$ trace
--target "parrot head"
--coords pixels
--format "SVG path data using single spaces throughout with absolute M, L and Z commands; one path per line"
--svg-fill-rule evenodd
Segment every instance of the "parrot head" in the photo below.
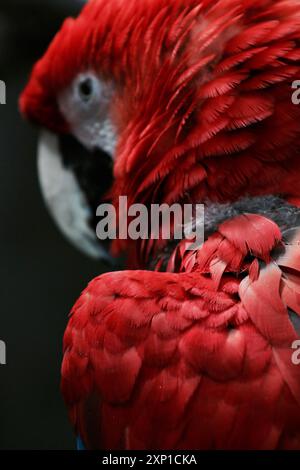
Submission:
M 41 136 L 38 147 L 38 169 L 41 188 L 47 205 L 58 226 L 76 247 L 92 257 L 107 259 L 107 247 L 97 241 L 95 233 L 96 215 L 96 208 L 105 197 L 112 185 L 113 156 L 116 144 L 116 132 L 111 115 L 114 90 L 112 80 L 105 80 L 98 65 L 93 61 L 86 60 L 87 49 L 81 45 L 83 38 L 89 36 L 86 40 L 93 40 L 87 33 L 86 21 L 68 18 L 65 22 L 44 57 L 37 63 L 32 72 L 31 78 L 20 99 L 20 107 L 22 114 L 42 128 Z
M 300 13 L 297 1 L 245 0 L 188 0 L 110 0 L 91 0 L 77 19 L 67 19 L 42 59 L 35 66 L 28 84 L 20 98 L 20 108 L 25 117 L 47 130 L 39 147 L 40 178 L 51 209 L 61 227 L 71 218 L 76 226 L 71 237 L 81 247 L 88 246 L 88 251 L 97 252 L 91 231 L 86 228 L 93 218 L 95 208 L 104 198 L 111 198 L 116 206 L 118 196 L 127 195 L 129 202 L 149 203 L 200 202 L 207 204 L 231 204 L 242 198 L 278 196 L 298 204 L 300 196 L 299 178 L 300 174 L 300 108 L 293 104 L 291 98 L 292 83 L 300 74 Z M 84 196 L 68 198 L 68 186 L 74 189 L 75 183 L 71 169 Z M 75 148 L 88 153 L 77 160 Z M 58 154 L 63 148 L 70 156 L 66 159 Z M 65 203 L 59 205 L 55 198 L 58 193 Z M 55 193 L 55 182 L 62 187 Z

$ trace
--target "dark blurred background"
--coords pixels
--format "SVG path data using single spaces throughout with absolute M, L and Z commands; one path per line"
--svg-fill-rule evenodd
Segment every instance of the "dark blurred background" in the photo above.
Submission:
M 103 267 L 96 262 L 90 261 L 70 246 L 60 235 L 45 209 L 39 189 L 36 167 L 36 152 L 37 130 L 23 121 L 18 112 L 18 97 L 27 80 L 32 66 L 42 54 L 65 17 L 76 15 L 84 2 L 79 0 L 0 0 L 0 80 L 5 80 L 7 87 L 7 105 L 0 105 L 0 163 L 1 167 L 0 202 L 1 219 L 0 242 L 1 257 L 0 270 L 1 279 L 0 314 L 0 339 L 7 343 L 7 366 L 0 366 L 0 449 L 74 449 L 75 441 L 59 391 L 60 367 L 62 352 L 62 337 L 67 321 L 68 312 L 81 291 L 92 278 L 103 271 Z

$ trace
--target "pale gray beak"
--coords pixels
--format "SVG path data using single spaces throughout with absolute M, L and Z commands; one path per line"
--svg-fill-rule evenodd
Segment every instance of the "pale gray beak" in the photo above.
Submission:
M 90 201 L 82 188 L 82 186 L 72 164 L 67 164 L 64 158 L 61 150 L 59 138 L 48 131 L 43 131 L 38 146 L 38 175 L 42 193 L 47 207 L 51 215 L 57 226 L 65 237 L 79 250 L 83 253 L 95 259 L 102 259 L 108 261 L 110 258 L 107 247 L 104 247 L 97 238 L 92 222 L 96 213 L 96 207 L 91 207 Z M 101 191 L 101 176 L 99 173 L 99 191 Z M 78 171 L 79 165 L 77 160 L 76 168 Z M 89 154 L 85 158 L 93 158 Z M 85 180 L 85 184 L 88 188 L 88 184 Z M 86 180 L 86 170 L 84 176 Z M 104 183 L 107 187 L 108 182 Z

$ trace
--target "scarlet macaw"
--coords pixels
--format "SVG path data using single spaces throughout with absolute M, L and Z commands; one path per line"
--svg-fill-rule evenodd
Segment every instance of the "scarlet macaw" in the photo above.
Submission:
M 300 449 L 300 367 L 292 362 L 293 344 L 299 335 L 300 293 L 299 207 L 300 203 L 300 107 L 292 103 L 292 84 L 300 75 L 300 8 L 297 0 L 118 0 L 91 0 L 78 18 L 67 20 L 42 59 L 37 63 L 21 99 L 21 110 L 28 118 L 55 133 L 76 137 L 89 151 L 97 148 L 114 159 L 114 178 L 109 195 L 117 207 L 119 195 L 126 195 L 130 203 L 205 203 L 207 239 L 200 250 L 187 251 L 188 241 L 164 243 L 156 240 L 114 242 L 114 253 L 127 250 L 131 270 L 104 274 L 91 282 L 73 308 L 64 339 L 64 356 L 62 368 L 62 390 L 74 428 L 87 449 Z

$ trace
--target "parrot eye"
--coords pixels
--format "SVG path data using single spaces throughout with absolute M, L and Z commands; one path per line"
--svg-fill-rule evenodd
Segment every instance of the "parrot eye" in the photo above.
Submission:
M 79 95 L 82 101 L 87 102 L 92 98 L 94 90 L 94 86 L 93 81 L 91 77 L 87 77 L 80 80 L 82 81 L 79 82 L 78 89 Z
M 93 71 L 88 69 L 88 71 L 79 73 L 73 80 L 58 96 L 58 105 L 61 112 L 69 126 L 72 135 L 88 149 L 93 150 L 99 148 L 112 156 L 114 154 L 116 142 L 116 131 L 110 116 L 111 106 L 114 94 L 114 87 L 112 83 L 104 80 Z

